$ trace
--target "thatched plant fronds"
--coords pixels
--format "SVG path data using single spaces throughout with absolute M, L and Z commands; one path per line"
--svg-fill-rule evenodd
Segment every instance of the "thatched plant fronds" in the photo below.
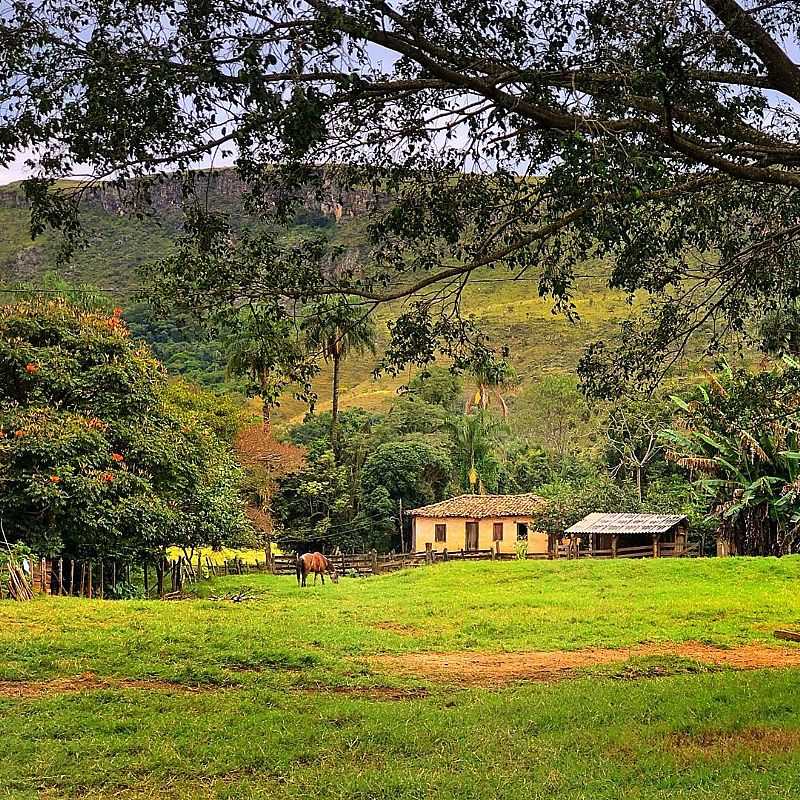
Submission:
M 719 466 L 715 459 L 697 456 L 682 456 L 676 460 L 677 465 L 694 472 L 701 472 L 709 474 L 716 474 L 719 470 Z
M 754 437 L 748 432 L 743 430 L 739 432 L 739 441 L 742 447 L 749 456 L 752 461 L 758 461 L 767 462 L 770 460 L 769 456 Z

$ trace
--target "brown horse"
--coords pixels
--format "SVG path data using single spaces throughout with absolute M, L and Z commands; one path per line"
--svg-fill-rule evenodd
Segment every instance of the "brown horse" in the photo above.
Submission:
M 316 585 L 317 575 L 321 576 L 323 585 L 325 582 L 324 578 L 326 571 L 334 583 L 338 583 L 338 573 L 332 562 L 325 556 L 317 551 L 313 553 L 306 553 L 298 557 L 296 565 L 296 573 L 299 586 L 306 586 L 306 578 L 309 572 L 314 572 L 314 582 Z

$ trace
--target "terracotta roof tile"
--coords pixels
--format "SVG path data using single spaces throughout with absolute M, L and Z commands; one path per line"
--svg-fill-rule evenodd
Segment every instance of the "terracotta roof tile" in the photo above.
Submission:
M 466 494 L 408 511 L 409 516 L 436 517 L 452 517 L 479 518 L 513 516 L 530 516 L 543 512 L 547 502 L 538 495 L 529 493 L 516 495 L 480 495 Z

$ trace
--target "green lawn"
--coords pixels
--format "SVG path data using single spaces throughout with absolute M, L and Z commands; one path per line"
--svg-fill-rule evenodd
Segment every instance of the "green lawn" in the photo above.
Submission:
M 727 647 L 760 642 L 771 646 L 773 628 L 800 626 L 800 558 L 669 561 L 459 563 L 299 590 L 292 579 L 263 576 L 230 577 L 200 588 L 208 595 L 248 584 L 259 598 L 243 605 L 205 600 L 174 602 L 109 602 L 54 598 L 25 604 L 0 603 L 0 681 L 37 682 L 94 673 L 99 687 L 76 692 L 51 690 L 26 698 L 0 692 L 0 797 L 85 798 L 495 798 L 794 798 L 800 794 L 800 670 L 731 671 L 705 668 L 682 659 L 662 659 L 652 671 L 645 658 L 623 667 L 588 668 L 561 682 L 465 688 L 390 673 L 368 657 L 410 651 L 523 651 L 635 646 L 642 643 L 699 641 Z

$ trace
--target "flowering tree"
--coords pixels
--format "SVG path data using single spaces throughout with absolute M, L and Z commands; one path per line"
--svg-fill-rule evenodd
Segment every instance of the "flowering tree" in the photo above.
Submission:
M 7 534 L 40 552 L 82 557 L 135 557 L 155 555 L 171 545 L 217 544 L 244 536 L 247 528 L 238 497 L 239 471 L 231 451 L 201 421 L 202 417 L 168 399 L 165 371 L 145 347 L 131 340 L 117 308 L 112 315 L 77 310 L 64 301 L 31 301 L 0 308 L 0 511 Z

